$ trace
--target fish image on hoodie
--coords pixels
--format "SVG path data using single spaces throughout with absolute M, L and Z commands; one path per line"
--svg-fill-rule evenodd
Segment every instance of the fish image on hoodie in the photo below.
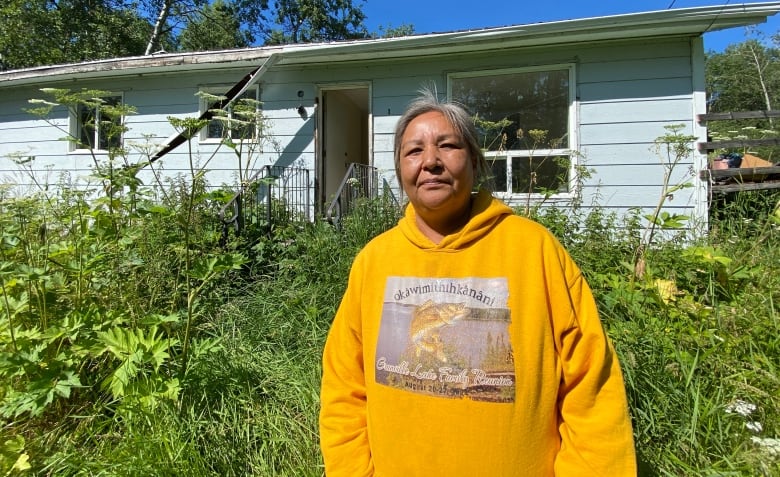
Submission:
M 451 278 L 387 277 L 377 345 L 375 368 L 375 381 L 380 384 L 414 393 L 445 398 L 466 398 L 477 401 L 507 403 L 515 401 L 515 368 L 512 346 L 509 338 L 510 312 L 508 306 L 508 287 L 506 278 Z

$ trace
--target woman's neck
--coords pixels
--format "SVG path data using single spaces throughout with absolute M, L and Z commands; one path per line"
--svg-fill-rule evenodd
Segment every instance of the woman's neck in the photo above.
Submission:
M 450 218 L 439 218 L 434 212 L 428 219 L 415 210 L 415 221 L 417 226 L 421 233 L 434 243 L 439 244 L 445 236 L 452 234 L 462 229 L 468 222 L 470 218 L 471 206 L 470 200 L 466 209 Z

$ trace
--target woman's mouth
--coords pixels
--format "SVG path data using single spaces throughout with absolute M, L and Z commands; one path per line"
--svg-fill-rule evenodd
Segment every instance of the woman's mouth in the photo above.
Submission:
M 431 186 L 448 185 L 448 182 L 444 180 L 440 179 L 427 179 L 418 183 L 418 187 Z

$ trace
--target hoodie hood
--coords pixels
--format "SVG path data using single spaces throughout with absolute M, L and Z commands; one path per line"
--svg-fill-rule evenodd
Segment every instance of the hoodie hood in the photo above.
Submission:
M 399 222 L 399 227 L 404 236 L 413 244 L 419 248 L 442 251 L 456 251 L 463 248 L 485 236 L 495 225 L 505 217 L 513 214 L 513 210 L 494 197 L 487 190 L 481 190 L 472 196 L 472 204 L 470 218 L 466 225 L 458 231 L 444 237 L 438 245 L 432 241 L 419 230 L 416 223 L 416 214 L 413 206 L 409 203 L 405 210 L 405 215 Z

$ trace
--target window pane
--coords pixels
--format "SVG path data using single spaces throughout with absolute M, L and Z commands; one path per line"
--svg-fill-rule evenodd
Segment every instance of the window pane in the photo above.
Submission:
M 77 122 L 79 143 L 76 147 L 91 149 L 94 147 L 95 130 L 95 111 L 79 103 L 78 108 L 78 115 Z
M 213 119 L 209 123 L 207 127 L 207 137 L 211 139 L 211 138 L 215 138 L 220 139 L 223 137 L 224 129 L 225 129 L 224 124 L 224 120 L 218 119 L 217 120 Z
M 98 148 L 102 150 L 107 150 L 110 148 L 117 148 L 121 146 L 121 116 L 108 108 L 98 106 L 99 121 L 99 144 Z M 121 104 L 121 97 L 117 96 L 102 98 L 105 106 L 114 107 L 119 107 Z
M 507 162 L 505 157 L 488 157 L 486 158 L 490 171 L 493 190 L 497 192 L 507 192 Z
M 235 140 L 240 140 L 251 139 L 255 137 L 255 128 L 253 123 L 247 120 L 245 116 L 241 117 L 235 114 L 234 112 L 229 123 L 230 126 L 231 138 Z
M 255 123 L 258 106 L 256 99 L 257 94 L 255 89 L 250 89 L 239 96 L 233 105 L 230 112 L 231 120 L 230 129 L 231 127 L 231 137 L 236 140 L 243 139 L 251 139 L 255 137 Z
M 569 180 L 569 158 L 564 156 L 548 157 L 512 157 L 512 193 L 530 193 L 567 192 Z
M 240 140 L 253 139 L 255 136 L 254 131 L 254 127 L 249 124 L 242 124 L 234 123 L 231 129 L 231 138 L 234 140 Z
M 89 105 L 80 104 L 77 108 L 76 116 L 78 143 L 76 147 L 81 149 L 107 150 L 111 148 L 121 147 L 122 135 L 122 120 L 121 111 L 115 109 L 121 106 L 121 95 L 101 98 L 102 102 Z
M 470 112 L 478 117 L 481 143 L 486 150 L 526 150 L 568 147 L 569 81 L 569 73 L 567 69 L 558 70 L 510 73 L 452 79 L 452 99 L 466 105 Z M 546 136 L 539 138 L 528 133 L 532 130 L 546 131 Z M 495 124 L 503 120 L 507 120 L 507 124 Z M 484 124 L 486 120 L 493 124 Z
M 206 137 L 210 139 L 221 139 L 230 135 L 230 139 L 237 140 L 254 138 L 256 135 L 255 127 L 247 122 L 254 121 L 258 103 L 256 100 L 257 94 L 257 88 L 251 88 L 236 98 L 236 100 L 226 109 L 215 111 L 214 118 L 209 123 L 207 127 Z M 209 104 L 209 109 L 213 109 L 217 106 L 216 102 Z

